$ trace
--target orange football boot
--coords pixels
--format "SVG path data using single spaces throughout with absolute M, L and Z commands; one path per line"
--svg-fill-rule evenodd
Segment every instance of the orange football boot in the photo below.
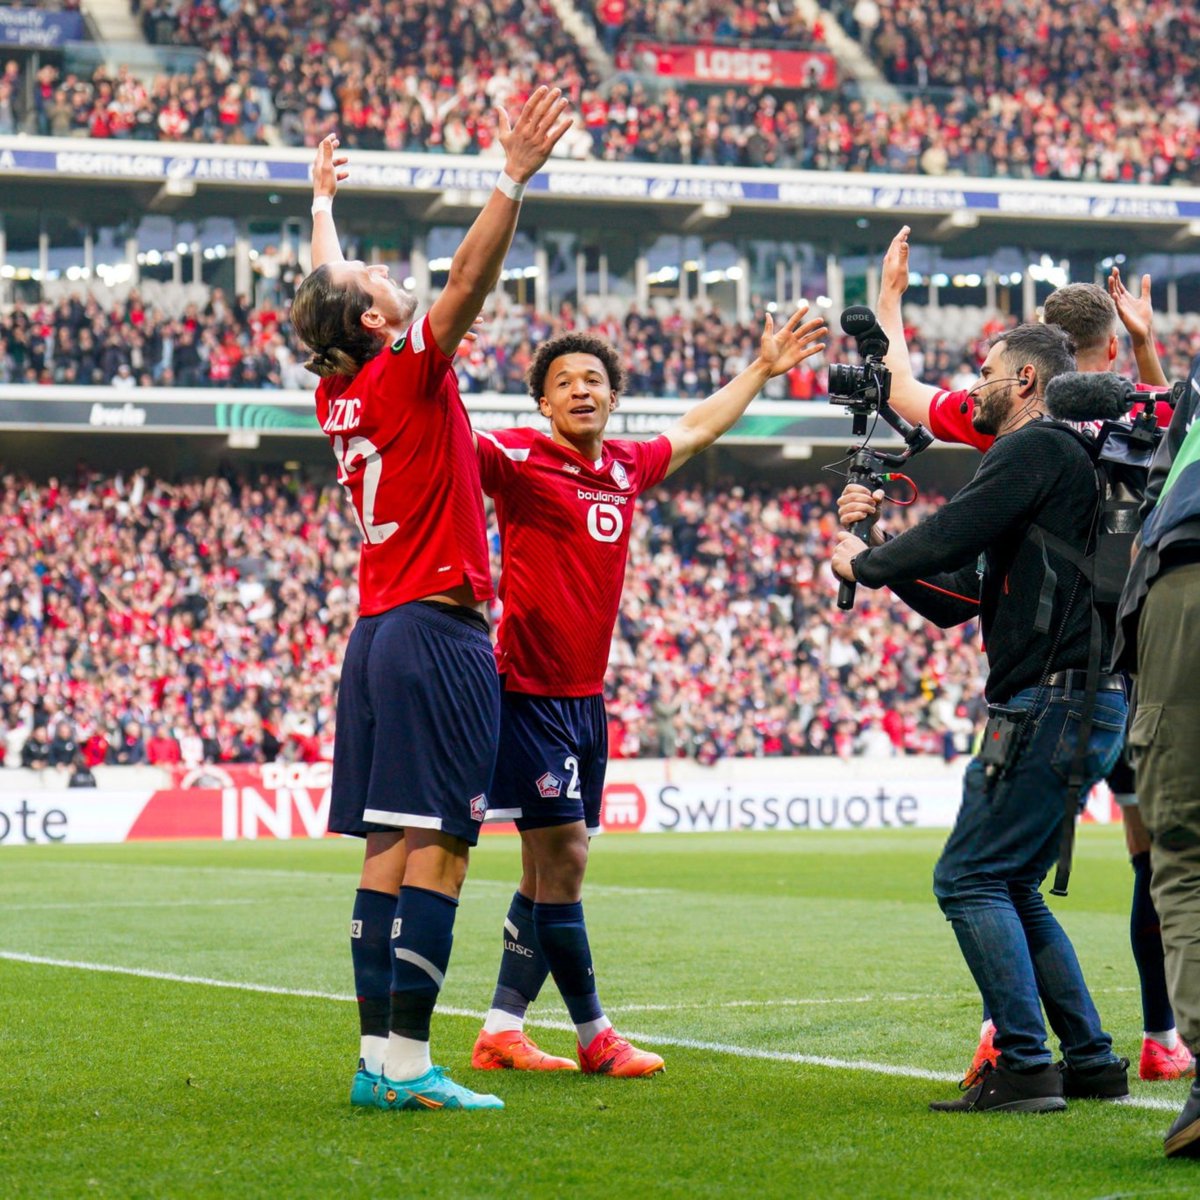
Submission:
M 495 1070 L 508 1069 L 528 1071 L 575 1071 L 579 1069 L 571 1059 L 545 1054 L 523 1031 L 514 1030 L 491 1033 L 481 1030 L 474 1047 L 471 1059 L 471 1067 L 478 1070 Z
M 657 1054 L 637 1049 L 610 1027 L 598 1034 L 586 1049 L 581 1044 L 578 1049 L 580 1066 L 584 1074 L 604 1074 L 622 1078 L 645 1077 L 665 1070 L 664 1060 Z
M 998 1065 L 999 1053 L 994 1044 L 994 1038 L 996 1030 L 993 1022 L 989 1020 L 982 1031 L 980 1041 L 970 1066 L 963 1081 L 963 1085 L 969 1088 L 980 1081 L 982 1068 L 985 1063 L 989 1063 L 993 1068 Z

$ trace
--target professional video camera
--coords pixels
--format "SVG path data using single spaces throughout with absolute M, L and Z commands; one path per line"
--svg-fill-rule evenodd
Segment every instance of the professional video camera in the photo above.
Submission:
M 898 467 L 933 443 L 933 436 L 920 424 L 912 425 L 890 407 L 891 373 L 884 363 L 890 342 L 871 310 L 864 306 L 854 306 L 844 311 L 841 318 L 842 331 L 855 339 L 863 365 L 831 364 L 828 372 L 830 402 L 847 407 L 853 418 L 852 432 L 857 437 L 864 437 L 868 440 L 849 450 L 847 482 L 861 484 L 872 490 L 897 477 L 911 484 L 906 476 L 883 470 L 888 467 Z M 905 450 L 897 454 L 884 453 L 870 446 L 867 419 L 873 414 L 895 430 L 905 442 Z M 856 585 L 844 581 L 839 588 L 838 607 L 846 611 L 853 607 Z M 868 523 L 862 521 L 851 529 L 856 536 L 866 537 Z
M 1091 452 L 1097 468 L 1102 500 L 1093 583 L 1095 601 L 1114 606 L 1119 600 L 1129 568 L 1135 538 L 1141 526 L 1140 510 L 1145 494 L 1149 465 L 1164 431 L 1155 408 L 1165 402 L 1173 411 L 1187 386 L 1182 381 L 1160 390 L 1140 391 L 1129 380 L 1112 373 L 1065 373 L 1048 382 L 1045 395 L 1047 411 L 1052 418 L 1084 428 L 1092 434 Z

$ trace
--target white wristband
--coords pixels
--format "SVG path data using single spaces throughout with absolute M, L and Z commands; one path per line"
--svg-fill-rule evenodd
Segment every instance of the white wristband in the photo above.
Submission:
M 333 197 L 329 196 L 315 196 L 312 201 L 311 212 L 314 217 L 318 212 L 332 213 L 333 201 Z
M 516 202 L 521 202 L 527 186 L 516 181 L 505 172 L 497 178 L 496 188 L 508 198 Z

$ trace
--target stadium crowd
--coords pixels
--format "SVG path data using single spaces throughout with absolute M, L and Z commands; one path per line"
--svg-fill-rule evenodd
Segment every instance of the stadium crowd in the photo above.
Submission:
M 591 14 L 611 55 L 622 38 L 639 39 L 668 43 L 683 40 L 721 44 L 759 41 L 796 48 L 818 45 L 824 41 L 824 31 L 819 19 L 810 23 L 794 0 L 744 0 L 739 4 L 729 4 L 719 0 L 596 0 Z
M 36 484 L 14 473 L 0 477 L 0 728 L 9 766 L 68 771 L 74 765 L 262 762 L 279 758 L 315 761 L 331 754 L 338 672 L 356 610 L 357 530 L 339 489 L 283 475 L 170 484 L 143 471 L 126 478 L 81 469 L 77 479 Z M 660 488 L 646 497 L 637 519 L 626 594 L 612 646 L 608 703 L 613 756 L 691 756 L 708 763 L 725 756 L 897 753 L 960 748 L 972 725 L 981 662 L 971 628 L 942 632 L 926 624 L 884 593 L 870 594 L 850 617 L 838 616 L 826 563 L 834 527 L 830 487 L 752 491 L 730 486 L 716 491 Z M 906 511 L 900 525 L 929 510 L 921 505 Z
M 0 383 L 100 384 L 123 388 L 152 386 L 311 388 L 315 379 L 302 367 L 307 354 L 294 338 L 285 304 L 272 302 L 252 308 L 247 297 L 229 298 L 216 287 L 205 304 L 189 303 L 176 318 L 144 302 L 135 288 L 122 303 L 106 308 L 87 296 L 72 296 L 55 303 L 17 304 L 0 316 Z M 555 314 L 513 304 L 487 318 L 475 344 L 456 361 L 462 391 L 524 394 L 526 373 L 536 345 L 565 331 L 586 330 L 604 337 L 623 349 L 630 395 L 699 398 L 724 385 L 754 357 L 758 326 L 741 324 L 713 309 L 669 312 L 664 316 L 630 307 L 622 318 L 587 319 L 566 303 Z M 970 387 L 986 349 L 986 339 L 1003 328 L 1006 320 L 997 317 L 983 326 L 979 337 L 963 345 L 908 330 L 915 376 L 946 388 Z M 766 387 L 767 398 L 806 400 L 825 396 L 827 362 L 845 361 L 852 348 L 834 333 L 826 352 Z M 1160 356 L 1169 378 L 1183 378 L 1191 359 L 1200 349 L 1200 330 L 1178 329 L 1160 336 Z M 1116 369 L 1134 375 L 1134 363 L 1127 356 L 1118 361 Z
M 857 35 L 889 81 L 924 91 L 931 87 L 953 89 L 954 102 L 939 112 L 913 100 L 903 122 L 921 152 L 924 173 L 941 174 L 968 162 L 967 173 L 1157 183 L 1196 179 L 1200 147 L 1197 118 L 1200 95 L 1200 15 L 1194 6 L 1174 0 L 1146 0 L 1118 6 L 1092 0 L 1066 6 L 1046 0 L 1016 9 L 998 0 L 968 6 L 946 0 L 881 4 L 874 0 L 836 0 L 834 6 L 847 30 Z
M 293 342 L 286 309 L 266 305 L 252 310 L 244 296 L 229 300 L 221 288 L 214 288 L 206 304 L 188 304 L 177 318 L 143 302 L 135 288 L 122 303 L 105 310 L 94 298 L 71 296 L 56 303 L 18 304 L 0 318 L 0 383 L 110 385 L 118 389 L 142 386 L 231 387 L 265 389 L 309 387 L 312 381 Z
M 37 71 L 28 112 L 19 65 L 11 61 L 0 76 L 0 134 L 20 130 L 60 136 L 311 145 L 335 128 L 347 147 L 459 154 L 496 154 L 494 105 L 519 103 L 542 81 L 563 87 L 576 106 L 577 124 L 555 151 L 562 156 L 708 165 L 1166 183 L 1200 178 L 1198 18 L 1194 8 L 1165 0 L 1113 12 L 1093 0 L 1067 11 L 1047 0 L 1015 20 L 999 2 L 980 6 L 842 0 L 833 9 L 895 84 L 945 88 L 940 98 L 917 94 L 893 101 L 863 100 L 854 86 L 801 91 L 738 85 L 721 92 L 674 83 L 660 91 L 641 82 L 633 38 L 614 41 L 616 76 L 600 80 L 545 0 L 496 0 L 467 7 L 454 1 L 316 5 L 310 0 L 283 0 L 267 6 L 215 5 L 209 0 L 141 0 L 138 14 L 149 42 L 193 49 L 200 55 L 192 67 L 144 80 L 125 67 L 80 76 L 46 63 Z M 616 0 L 598 11 L 602 30 L 662 35 L 677 27 L 721 36 L 821 41 L 821 25 L 805 29 L 792 7 L 761 2 L 731 8 L 703 0 Z

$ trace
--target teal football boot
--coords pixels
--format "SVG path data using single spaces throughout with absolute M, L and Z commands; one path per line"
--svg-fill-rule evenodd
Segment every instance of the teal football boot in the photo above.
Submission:
M 504 1109 L 504 1102 L 494 1095 L 476 1093 L 455 1083 L 447 1077 L 445 1067 L 433 1066 L 428 1072 L 416 1079 L 405 1081 L 394 1081 L 381 1076 L 375 1094 L 375 1102 L 379 1108 L 393 1110 L 439 1109 L 458 1110 Z
M 363 1062 L 360 1058 L 359 1067 L 354 1078 L 350 1095 L 350 1104 L 355 1107 L 375 1107 L 377 1103 L 376 1098 L 376 1093 L 382 1077 L 366 1070 Z

